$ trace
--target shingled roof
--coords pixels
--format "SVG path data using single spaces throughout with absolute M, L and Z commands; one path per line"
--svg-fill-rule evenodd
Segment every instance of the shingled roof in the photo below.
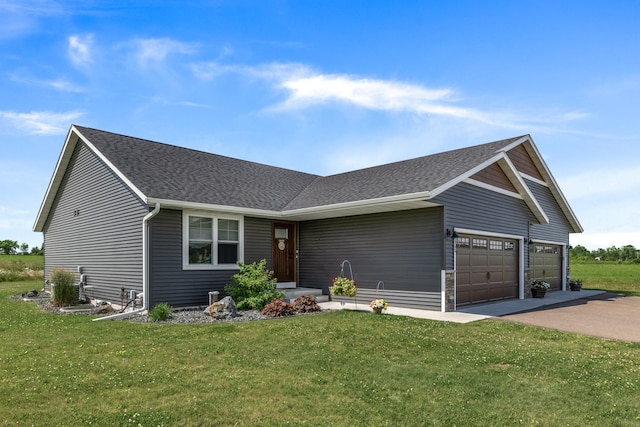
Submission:
M 300 209 L 432 191 L 491 158 L 501 149 L 516 141 L 518 137 L 335 175 L 324 177 L 237 159 L 75 125 L 79 133 L 83 136 L 148 198 L 279 211 Z
M 522 137 L 517 137 L 499 141 L 383 165 L 325 177 L 315 180 L 286 206 L 290 210 L 363 200 L 378 199 L 402 195 L 431 192 L 469 171 L 495 156 L 500 150 Z
M 74 127 L 124 175 L 148 198 L 216 205 L 280 211 L 319 176 L 175 146 L 83 127 Z
M 34 231 L 41 231 L 75 146 L 79 141 L 83 141 L 102 158 L 146 204 L 161 203 L 166 207 L 214 209 L 223 209 L 268 217 L 279 217 L 298 220 L 434 206 L 430 199 L 496 161 L 511 169 L 511 178 L 535 214 L 544 220 L 544 214 L 520 176 L 507 158 L 505 152 L 522 143 L 527 143 L 537 153 L 530 136 L 526 135 L 325 177 L 156 142 L 75 125 L 70 130 L 64 147 L 34 226 Z M 581 230 L 580 226 L 543 162 L 540 158 L 558 200 L 576 230 Z

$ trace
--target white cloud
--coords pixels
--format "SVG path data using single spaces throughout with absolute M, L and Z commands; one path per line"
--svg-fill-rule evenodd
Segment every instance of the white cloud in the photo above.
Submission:
M 71 123 L 76 119 L 80 117 L 83 113 L 76 111 L 71 111 L 62 113 L 58 113 L 47 111 L 34 111 L 27 113 L 20 113 L 8 111 L 0 111 L 0 118 L 11 123 L 14 127 L 30 134 L 45 135 L 58 135 L 66 133 Z
M 562 186 L 564 194 L 571 199 L 592 198 L 598 197 L 600 198 L 617 194 L 638 194 L 640 191 L 640 163 L 639 165 L 625 168 L 593 169 L 574 175 L 562 178 Z
M 537 117 L 533 115 L 508 111 L 497 111 L 485 110 L 463 105 L 452 88 L 433 88 L 422 85 L 390 80 L 376 79 L 344 74 L 324 74 L 302 64 L 290 63 L 273 63 L 254 66 L 226 65 L 215 62 L 205 62 L 191 65 L 192 70 L 197 77 L 204 80 L 210 80 L 228 73 L 241 74 L 255 78 L 270 81 L 275 88 L 285 93 L 285 100 L 268 108 L 267 111 L 297 111 L 315 106 L 334 104 L 342 104 L 373 111 L 392 112 L 401 112 L 423 116 L 451 118 L 480 124 L 529 132 L 562 123 L 588 118 L 588 113 L 573 111 L 568 112 L 554 111 Z
M 68 38 L 68 54 L 72 62 L 77 66 L 84 66 L 90 64 L 92 61 L 93 34 L 89 34 L 83 36 L 73 35 Z
M 196 52 L 196 45 L 177 41 L 169 38 L 151 38 L 147 39 L 136 39 L 131 42 L 130 46 L 133 50 L 136 61 L 142 68 L 150 64 L 162 62 L 170 55 L 176 54 L 185 55 L 189 55 Z
M 62 79 L 58 79 L 56 80 L 50 80 L 43 82 L 46 85 L 60 91 L 67 92 L 78 92 L 76 93 L 84 92 L 84 89 L 81 88 L 66 80 Z
M 75 85 L 71 82 L 62 78 L 50 80 L 42 80 L 35 78 L 28 77 L 24 75 L 25 71 L 21 69 L 19 72 L 15 72 L 10 74 L 10 78 L 12 81 L 30 85 L 37 85 L 65 92 L 74 92 L 78 93 L 86 91 L 80 87 Z

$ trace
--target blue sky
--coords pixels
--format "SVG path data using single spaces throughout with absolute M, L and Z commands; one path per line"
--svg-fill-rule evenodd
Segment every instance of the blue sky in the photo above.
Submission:
M 172 1 L 157 2 L 0 0 L 0 238 L 41 246 L 43 235 L 30 231 L 71 123 L 322 175 L 425 155 L 529 133 L 535 142 L 586 232 L 571 236 L 571 242 L 592 248 L 629 245 L 640 246 L 640 2 L 634 1 Z

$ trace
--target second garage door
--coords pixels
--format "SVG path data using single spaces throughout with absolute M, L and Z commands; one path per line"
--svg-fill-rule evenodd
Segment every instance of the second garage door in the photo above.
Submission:
M 531 278 L 536 279 L 543 280 L 551 285 L 550 290 L 560 290 L 562 286 L 562 246 L 546 244 L 535 243 L 530 246 L 529 257 L 529 261 L 531 272 Z
M 513 239 L 468 235 L 458 236 L 456 243 L 456 305 L 460 306 L 506 299 L 517 298 L 519 294 L 518 289 L 518 241 Z

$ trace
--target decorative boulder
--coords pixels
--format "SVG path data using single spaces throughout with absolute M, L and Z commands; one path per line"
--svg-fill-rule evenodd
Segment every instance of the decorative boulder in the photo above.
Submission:
M 204 310 L 204 313 L 209 315 L 214 318 L 221 319 L 237 317 L 238 316 L 234 300 L 230 296 L 226 296 L 221 300 L 213 303 Z
M 108 303 L 103 301 L 99 303 L 95 309 L 95 314 L 109 314 L 115 311 L 112 306 Z

